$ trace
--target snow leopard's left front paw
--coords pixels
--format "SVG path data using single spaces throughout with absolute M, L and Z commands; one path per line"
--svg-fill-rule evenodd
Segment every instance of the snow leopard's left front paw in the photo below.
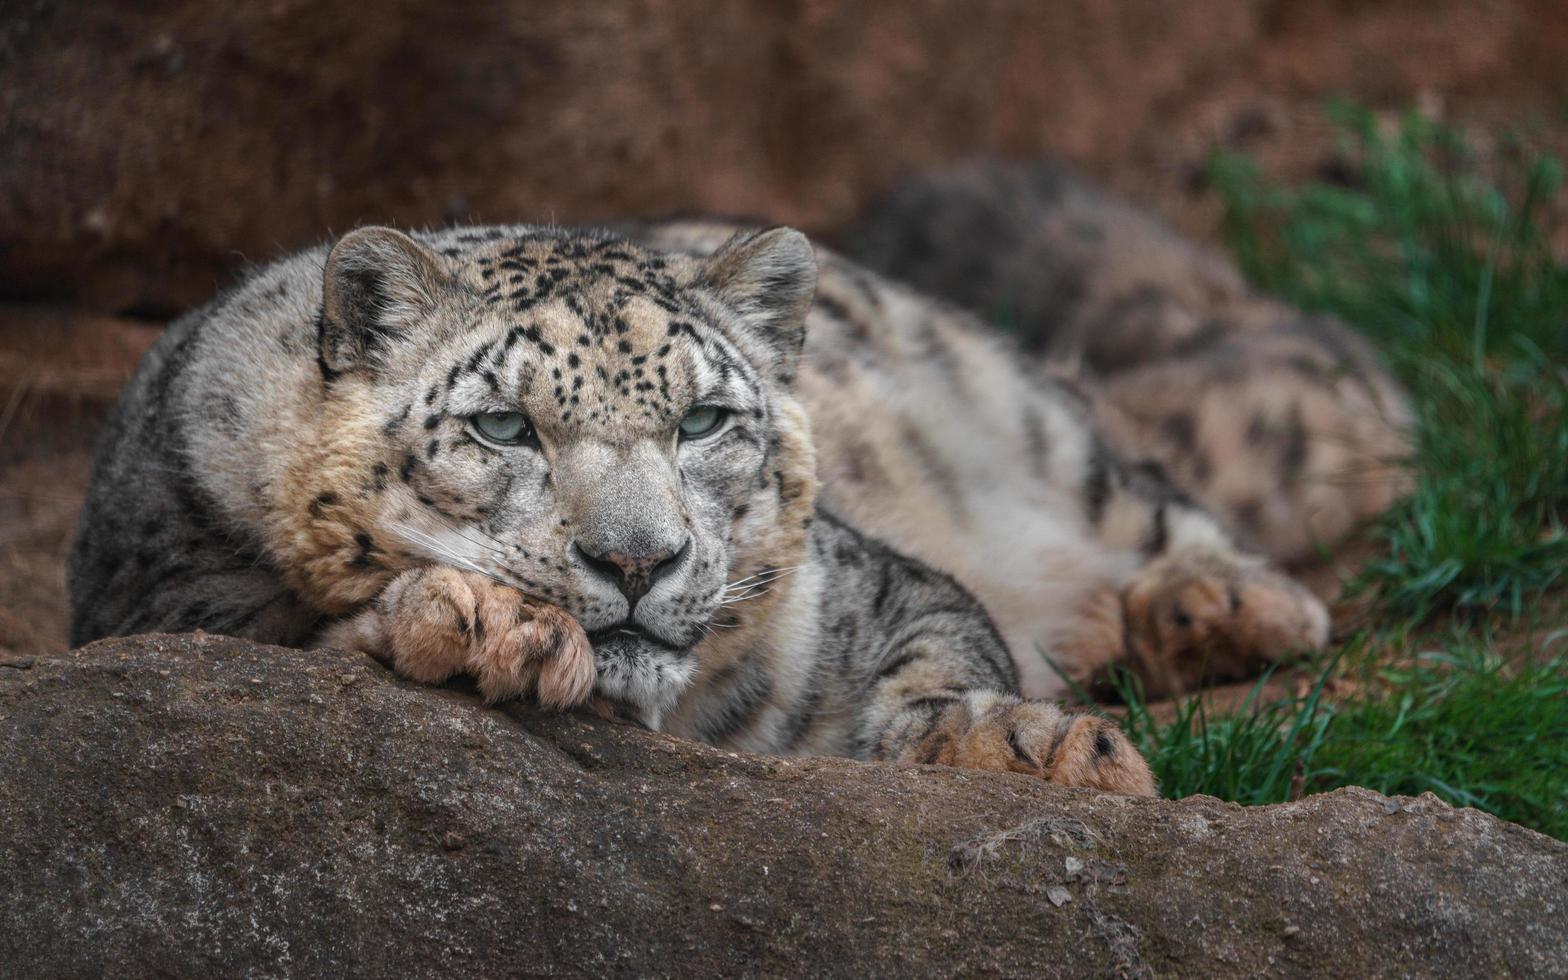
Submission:
M 932 730 L 901 755 L 901 761 L 1026 773 L 1060 785 L 1091 788 L 1107 792 L 1144 796 L 1156 795 L 1156 782 L 1145 760 L 1114 722 L 1090 714 L 1065 712 L 1055 703 L 1021 700 L 1008 695 L 973 693 L 949 706 Z

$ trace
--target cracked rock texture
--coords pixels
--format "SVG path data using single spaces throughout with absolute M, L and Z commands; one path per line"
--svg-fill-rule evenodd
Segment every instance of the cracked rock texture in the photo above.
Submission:
M 583 718 L 484 707 L 467 692 L 403 684 L 366 659 L 333 651 L 294 651 L 199 635 L 111 639 L 62 656 L 0 657 L 0 972 L 42 977 L 102 975 L 798 975 L 867 977 L 918 974 L 1259 976 L 1568 975 L 1568 845 L 1435 798 L 1393 799 L 1354 789 L 1250 810 L 1202 797 L 1175 802 L 1095 796 L 1005 774 L 737 755 Z

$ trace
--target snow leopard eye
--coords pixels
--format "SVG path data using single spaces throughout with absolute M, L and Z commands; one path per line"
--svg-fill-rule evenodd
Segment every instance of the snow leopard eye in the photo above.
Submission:
M 518 412 L 487 412 L 471 416 L 471 422 L 475 430 L 487 440 L 498 444 L 509 445 L 519 444 L 527 441 L 531 434 L 531 427 L 525 415 Z
M 679 424 L 680 435 L 684 439 L 698 439 L 714 433 L 723 423 L 729 414 L 727 410 L 713 406 L 700 406 L 689 412 Z

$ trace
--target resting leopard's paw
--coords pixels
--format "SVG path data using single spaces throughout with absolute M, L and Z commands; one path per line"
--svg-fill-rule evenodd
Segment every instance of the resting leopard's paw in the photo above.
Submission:
M 458 673 L 472 676 L 486 700 L 492 702 L 533 694 L 542 705 L 560 709 L 584 702 L 592 690 L 595 674 L 591 645 L 580 625 L 560 608 L 533 600 L 516 590 L 479 575 L 440 565 L 405 571 L 386 588 L 369 609 L 327 631 L 322 640 L 325 645 L 363 650 L 383 660 L 401 675 L 425 683 L 439 683 Z
M 1156 782 L 1145 760 L 1114 722 L 1089 714 L 1065 712 L 1055 703 L 1022 700 L 1002 694 L 971 693 L 948 708 L 931 731 L 901 754 L 902 761 L 1024 773 L 1066 786 L 1087 787 L 1109 792 L 1143 796 L 1155 796 Z
M 1142 678 L 1149 696 L 1176 694 L 1204 683 L 1243 679 L 1290 654 L 1321 650 L 1328 641 L 1330 621 L 1325 605 L 1306 588 L 1258 559 L 1233 553 L 1188 549 L 1152 561 L 1139 572 L 1122 593 L 1130 665 Z

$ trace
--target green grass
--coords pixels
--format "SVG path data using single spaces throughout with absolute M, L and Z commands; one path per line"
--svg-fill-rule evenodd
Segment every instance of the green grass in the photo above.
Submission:
M 1202 699 L 1192 697 L 1175 705 L 1175 719 L 1162 722 L 1152 715 L 1135 679 L 1124 673 L 1115 677 L 1117 693 L 1128 709 L 1122 727 L 1139 747 L 1159 779 L 1164 796 L 1178 798 L 1201 793 L 1246 804 L 1272 803 L 1295 798 L 1304 790 L 1312 761 L 1325 742 L 1334 715 L 1322 696 L 1326 670 L 1305 697 L 1265 700 L 1263 694 L 1268 678 L 1262 678 L 1237 710 L 1211 715 Z
M 1485 355 L 1516 356 L 1520 339 L 1532 342 L 1551 357 L 1568 355 L 1568 334 L 1561 319 L 1568 306 L 1568 269 L 1552 255 L 1548 205 L 1563 187 L 1562 162 L 1521 145 L 1502 155 L 1485 178 L 1458 133 L 1415 115 L 1406 116 L 1395 135 L 1382 134 L 1370 112 L 1338 105 L 1329 110 L 1342 128 L 1341 153 L 1355 164 L 1354 186 L 1318 184 L 1289 188 L 1267 183 L 1247 158 L 1221 153 L 1211 161 L 1210 175 L 1227 205 L 1224 233 L 1244 271 L 1255 283 L 1305 308 L 1339 314 L 1366 333 L 1408 377 L 1432 358 L 1473 364 Z
M 1415 487 L 1411 495 L 1385 515 L 1376 530 L 1387 554 L 1364 567 L 1356 586 L 1376 592 L 1388 614 L 1420 619 L 1447 609 L 1468 615 L 1504 614 L 1517 619 L 1533 599 L 1561 580 L 1568 569 L 1568 536 L 1564 527 L 1568 489 L 1568 382 L 1537 350 L 1530 350 L 1503 367 L 1476 368 L 1434 360 L 1423 368 L 1424 384 L 1410 387 L 1416 398 Z
M 1247 803 L 1275 802 L 1350 783 L 1393 793 L 1434 792 L 1568 840 L 1568 658 L 1508 664 L 1493 649 L 1498 632 L 1524 629 L 1545 594 L 1568 585 L 1568 266 L 1553 255 L 1549 202 L 1562 191 L 1562 164 L 1523 145 L 1509 146 L 1482 166 L 1456 133 L 1412 115 L 1389 135 L 1366 112 L 1338 107 L 1346 155 L 1357 177 L 1343 185 L 1280 186 L 1264 181 L 1246 158 L 1217 156 L 1210 172 L 1227 206 L 1226 238 L 1252 281 L 1304 308 L 1339 315 L 1366 335 L 1409 389 L 1414 417 L 1413 492 L 1385 515 L 1374 530 L 1379 553 L 1351 585 L 1373 601 L 1380 624 L 1321 665 L 1318 683 L 1305 697 L 1265 698 L 1261 684 L 1237 711 L 1214 716 L 1195 698 L 1177 705 L 1175 720 L 1157 721 L 1132 683 L 1121 680 L 1127 730 L 1149 757 L 1168 796 L 1207 793 Z M 1410 656 L 1413 632 L 1424 624 L 1446 637 L 1437 649 Z M 1357 694 L 1331 699 L 1322 695 L 1330 678 L 1355 676 Z
M 1391 794 L 1415 794 L 1430 791 L 1453 802 L 1486 810 L 1568 840 L 1568 791 L 1568 659 L 1510 665 L 1483 647 L 1461 640 L 1440 651 L 1420 655 L 1412 666 L 1384 668 L 1377 696 L 1352 700 L 1333 710 L 1325 738 L 1312 758 L 1312 788 L 1356 784 Z
M 1430 791 L 1452 803 L 1476 807 L 1560 838 L 1568 837 L 1568 658 L 1512 664 L 1467 639 L 1458 637 L 1442 650 L 1420 654 L 1410 664 L 1378 667 L 1365 647 L 1355 648 L 1363 670 L 1373 675 L 1362 682 L 1366 693 L 1337 700 L 1323 697 L 1324 684 L 1343 669 L 1338 657 L 1322 668 L 1312 689 L 1301 697 L 1265 698 L 1263 680 L 1236 711 L 1211 715 L 1199 698 L 1177 703 L 1173 719 L 1157 720 L 1125 674 L 1119 680 L 1128 711 L 1123 727 L 1146 755 L 1166 795 L 1175 798 L 1201 793 L 1247 804 L 1279 802 L 1348 785 L 1365 786 L 1387 794 L 1414 795 Z

